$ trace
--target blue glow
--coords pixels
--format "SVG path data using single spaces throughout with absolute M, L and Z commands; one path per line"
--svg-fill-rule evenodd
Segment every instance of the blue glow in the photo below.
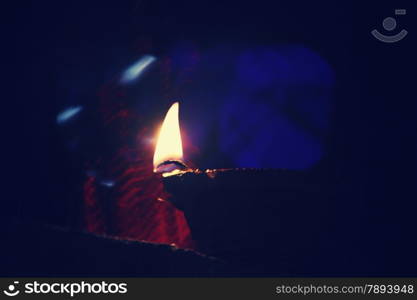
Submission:
M 311 167 L 320 161 L 327 150 L 327 138 L 330 132 L 331 112 L 333 108 L 333 92 L 335 81 L 334 70 L 326 59 L 311 49 L 301 45 L 283 45 L 242 47 L 238 45 L 219 45 L 221 46 L 196 54 L 192 47 L 176 48 L 173 52 L 171 66 L 177 80 L 176 84 L 181 85 L 183 116 L 182 123 L 195 147 L 208 155 L 197 154 L 191 159 L 201 166 L 216 167 L 220 162 L 227 167 L 246 167 L 304 169 Z M 198 57 L 197 63 L 193 64 L 193 57 Z
M 236 78 L 228 96 L 219 107 L 220 111 L 219 134 L 221 151 L 231 157 L 237 167 L 266 167 L 296 169 L 304 169 L 312 166 L 322 157 L 324 138 L 328 127 L 332 87 L 334 82 L 334 74 L 329 64 L 317 54 L 308 48 L 288 45 L 274 48 L 256 48 L 241 52 L 237 57 L 236 70 Z
M 61 112 L 57 115 L 56 122 L 59 124 L 63 124 L 67 122 L 81 112 L 83 108 L 80 106 L 76 106 L 74 107 L 70 107 Z
M 135 80 L 155 61 L 156 61 L 156 57 L 155 57 L 151 55 L 145 55 L 140 59 L 128 68 L 122 75 L 120 81 L 121 83 L 126 84 L 131 82 Z

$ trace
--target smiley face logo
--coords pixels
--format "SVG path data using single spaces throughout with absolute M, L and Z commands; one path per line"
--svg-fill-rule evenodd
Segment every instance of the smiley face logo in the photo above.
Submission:
M 10 284 L 7 289 L 3 291 L 5 295 L 13 297 L 14 296 L 18 295 L 21 292 L 16 288 L 17 287 L 15 286 L 19 284 L 19 281 L 14 281 L 13 284 Z
M 371 31 L 371 33 L 375 38 L 382 42 L 389 43 L 393 43 L 397 42 L 401 40 L 408 34 L 407 30 L 403 29 L 401 31 L 394 35 L 386 35 L 379 32 L 379 31 L 375 29 Z M 384 29 L 388 32 L 394 30 L 397 26 L 396 18 L 388 17 L 384 19 L 382 24 Z M 404 9 L 396 9 L 395 11 L 395 15 L 406 15 L 406 10 Z

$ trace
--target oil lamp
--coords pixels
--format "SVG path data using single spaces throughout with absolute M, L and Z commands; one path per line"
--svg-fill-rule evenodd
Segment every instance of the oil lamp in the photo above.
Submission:
M 323 189 L 309 171 L 299 171 L 280 169 L 212 169 L 204 170 L 188 168 L 184 162 L 179 121 L 179 105 L 177 101 L 170 108 L 160 129 L 154 156 L 154 171 L 162 178 L 166 191 L 172 195 L 169 199 L 175 206 L 183 211 L 189 224 L 193 238 L 201 252 L 221 258 L 246 270 L 250 273 L 257 273 L 279 275 L 303 274 L 308 275 L 314 264 L 318 264 L 327 251 L 321 246 L 326 234 L 326 222 L 329 205 Z

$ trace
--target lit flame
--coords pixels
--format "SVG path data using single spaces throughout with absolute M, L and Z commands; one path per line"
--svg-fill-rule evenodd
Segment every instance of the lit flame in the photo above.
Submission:
M 183 153 L 181 136 L 179 124 L 179 103 L 175 102 L 170 108 L 167 113 L 160 129 L 158 137 L 154 154 L 153 161 L 154 171 L 157 171 L 157 167 L 162 163 L 166 161 L 182 161 L 183 157 Z

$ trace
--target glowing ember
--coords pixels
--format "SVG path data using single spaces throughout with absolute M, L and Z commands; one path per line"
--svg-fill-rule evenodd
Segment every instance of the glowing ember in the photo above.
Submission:
M 176 164 L 180 164 L 183 158 L 183 153 L 181 136 L 179 124 L 179 103 L 177 102 L 172 105 L 168 111 L 160 129 L 154 154 L 153 163 L 154 168 L 154 172 L 161 172 L 172 171 L 175 167 Z M 169 161 L 174 163 L 167 165 L 166 162 Z

